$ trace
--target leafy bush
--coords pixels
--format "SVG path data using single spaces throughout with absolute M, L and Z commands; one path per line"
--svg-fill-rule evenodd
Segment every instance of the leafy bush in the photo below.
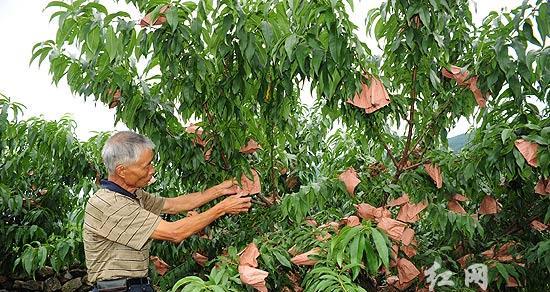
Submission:
M 98 170 L 98 158 L 89 148 L 97 137 L 86 143 L 79 142 L 74 134 L 75 122 L 65 117 L 58 121 L 47 121 L 37 118 L 26 120 L 17 120 L 22 110 L 22 105 L 10 102 L 8 98 L 2 95 L 0 99 L 1 112 L 0 117 L 0 217 L 0 231 L 3 235 L 0 264 L 3 271 L 24 271 L 31 274 L 44 265 L 50 265 L 57 271 L 76 262 L 83 263 L 83 249 L 81 235 L 83 212 L 83 203 L 86 197 L 95 186 L 93 181 Z

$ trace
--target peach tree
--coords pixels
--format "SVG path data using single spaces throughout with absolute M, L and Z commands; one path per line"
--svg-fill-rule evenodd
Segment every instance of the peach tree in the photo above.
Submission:
M 68 2 L 54 1 L 47 5 L 59 27 L 55 38 L 35 45 L 32 60 L 48 59 L 53 82 L 67 82 L 74 94 L 110 105 L 117 120 L 150 137 L 157 145 L 159 182 L 150 189 L 169 195 L 203 188 L 228 177 L 246 175 L 252 167 L 260 173 L 263 187 L 250 214 L 225 218 L 178 246 L 159 242 L 152 251 L 173 266 L 167 275 L 155 279 L 164 289 L 205 290 L 288 289 L 312 291 L 360 291 L 385 287 L 425 289 L 437 279 L 423 277 L 436 264 L 455 273 L 455 286 L 465 289 L 466 266 L 474 262 L 487 265 L 490 287 L 521 286 L 544 290 L 550 269 L 548 227 L 550 209 L 548 205 L 550 121 L 548 117 L 548 2 L 525 3 L 509 12 L 491 12 L 478 27 L 473 22 L 468 0 L 392 0 L 365 14 L 368 33 L 374 36 L 383 54 L 375 55 L 357 36 L 347 11 L 358 3 L 333 0 L 299 1 L 288 0 L 258 1 L 125 1 L 141 12 L 139 16 L 122 11 L 112 12 L 96 1 L 77 0 Z M 469 133 L 470 141 L 459 154 L 448 149 L 448 132 L 463 117 L 476 125 Z M 308 108 L 301 103 L 308 84 L 315 104 Z M 259 263 L 251 264 L 242 257 L 258 247 Z M 252 242 L 242 255 L 237 253 Z M 316 256 L 302 255 L 309 250 Z

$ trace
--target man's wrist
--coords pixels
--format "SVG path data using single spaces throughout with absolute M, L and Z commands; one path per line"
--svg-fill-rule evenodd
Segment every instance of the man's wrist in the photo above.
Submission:
M 212 197 L 210 196 L 216 195 L 216 194 L 213 189 L 214 188 L 207 188 L 207 189 L 200 192 L 200 195 L 203 196 Z
M 211 193 L 213 197 L 218 198 L 222 196 L 223 196 L 223 194 L 222 190 L 219 186 L 215 185 L 217 186 L 214 186 L 209 189 L 208 190 L 212 192 L 213 193 Z
M 214 205 L 211 209 L 215 214 L 217 218 L 224 216 L 226 214 L 224 208 L 219 204 Z

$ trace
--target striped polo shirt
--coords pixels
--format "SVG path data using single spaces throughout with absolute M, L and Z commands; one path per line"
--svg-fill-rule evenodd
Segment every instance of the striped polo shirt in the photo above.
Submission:
M 164 205 L 165 198 L 152 195 L 142 190 L 137 190 L 135 194 L 138 200 L 133 199 L 115 192 L 105 189 L 100 189 L 88 199 L 85 211 L 83 234 L 83 240 L 89 281 L 93 283 L 100 280 L 123 278 L 146 277 L 148 273 L 149 253 L 151 242 L 150 237 L 160 222 L 159 215 Z

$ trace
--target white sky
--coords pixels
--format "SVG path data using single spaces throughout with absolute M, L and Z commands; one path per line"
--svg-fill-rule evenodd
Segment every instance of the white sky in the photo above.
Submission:
M 27 107 L 24 113 L 24 118 L 39 116 L 49 120 L 58 119 L 65 114 L 69 114 L 77 123 L 77 136 L 81 139 L 87 139 L 96 131 L 108 131 L 125 129 L 124 125 L 114 125 L 114 111 L 102 104 L 93 102 L 90 97 L 86 103 L 82 97 L 72 95 L 64 78 L 59 82 L 58 87 L 54 85 L 48 72 L 47 58 L 39 69 L 36 62 L 29 66 L 32 46 L 37 42 L 55 38 L 56 22 L 48 23 L 51 14 L 55 8 L 42 11 L 50 0 L 0 0 L 0 60 L 0 91 L 14 101 L 22 103 Z M 367 42 L 375 54 L 375 41 L 368 40 L 364 32 L 364 19 L 369 9 L 379 6 L 381 0 L 363 1 L 354 0 L 355 10 L 351 19 L 363 30 L 358 32 L 360 39 Z M 479 24 L 489 11 L 515 7 L 521 4 L 522 0 L 479 0 L 477 4 L 472 3 L 472 7 L 477 5 L 477 13 L 473 10 L 475 22 Z M 461 121 L 458 127 L 450 131 L 449 135 L 453 136 L 465 132 L 468 126 L 467 121 Z M 106 5 L 110 13 L 114 12 L 116 5 L 110 3 L 115 1 L 104 0 L 99 2 Z M 130 13 L 137 20 L 139 16 L 135 9 Z

